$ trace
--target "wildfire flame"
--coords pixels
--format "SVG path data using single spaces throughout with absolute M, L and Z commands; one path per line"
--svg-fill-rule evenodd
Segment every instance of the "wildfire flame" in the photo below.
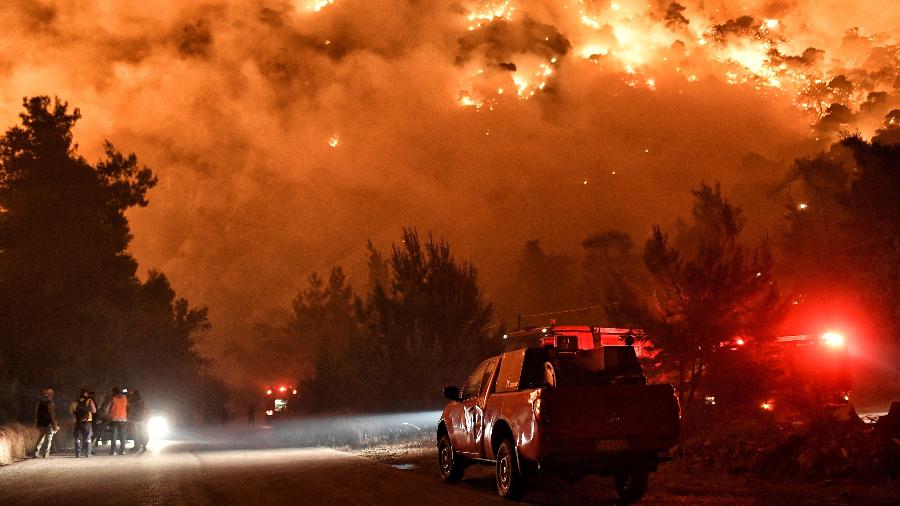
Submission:
M 335 0 L 308 0 L 306 8 L 311 11 L 318 12 L 327 7 L 334 4 Z
M 473 31 L 482 26 L 499 19 L 510 20 L 516 7 L 510 5 L 510 2 L 507 0 L 502 2 L 481 1 L 468 12 L 467 17 L 469 23 L 468 30 Z
M 712 78 L 737 86 L 744 86 L 763 94 L 781 94 L 791 99 L 796 107 L 811 114 L 814 121 L 826 115 L 832 103 L 840 103 L 857 110 L 875 90 L 892 90 L 894 80 L 900 78 L 900 54 L 891 38 L 882 35 L 864 38 L 852 30 L 845 37 L 862 39 L 873 47 L 894 48 L 881 52 L 895 62 L 876 74 L 862 72 L 854 62 L 825 57 L 803 40 L 793 40 L 787 34 L 792 29 L 781 19 L 744 16 L 733 19 L 719 19 L 701 9 L 688 9 L 675 2 L 662 11 L 659 5 L 635 0 L 608 1 L 570 0 L 556 3 L 555 22 L 571 45 L 571 51 L 540 60 L 535 53 L 515 54 L 515 72 L 502 78 L 511 81 L 519 99 L 530 99 L 546 90 L 561 64 L 579 60 L 595 62 L 600 71 L 618 73 L 628 85 L 653 91 L 666 84 L 659 74 L 680 74 L 686 83 L 696 83 L 701 70 Z M 529 15 L 508 1 L 480 1 L 466 12 L 468 31 L 487 30 L 491 24 L 525 22 Z M 498 73 L 483 72 L 462 81 L 465 96 L 458 102 L 464 107 L 480 108 L 489 102 L 493 105 L 505 84 L 497 87 Z M 857 81 L 866 85 L 847 91 L 831 81 L 841 74 L 858 75 Z

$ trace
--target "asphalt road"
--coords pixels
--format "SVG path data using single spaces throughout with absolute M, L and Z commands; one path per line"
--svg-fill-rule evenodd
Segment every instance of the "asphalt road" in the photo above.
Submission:
M 500 498 L 482 492 L 446 485 L 440 482 L 436 474 L 417 474 L 358 456 L 327 449 L 311 448 L 244 448 L 247 440 L 209 440 L 157 442 L 156 447 L 144 454 L 108 456 L 104 447 L 98 456 L 77 459 L 71 454 L 56 454 L 47 459 L 33 459 L 0 468 L 0 504 L 70 504 L 75 505 L 136 504 L 145 505 L 244 504 L 258 506 L 272 504 L 501 504 Z
M 284 448 L 284 441 L 265 429 L 243 430 L 233 428 L 194 434 L 181 434 L 177 440 L 152 442 L 148 453 L 108 457 L 108 447 L 100 447 L 98 456 L 76 459 L 71 452 L 53 454 L 49 459 L 31 459 L 0 468 L 0 506 L 27 504 L 52 505 L 250 505 L 291 504 L 490 505 L 511 504 L 497 497 L 492 468 L 476 466 L 467 469 L 463 483 L 452 485 L 441 483 L 436 470 L 436 449 L 429 443 L 379 446 L 350 453 L 320 448 Z M 732 474 L 716 469 L 700 473 L 668 463 L 652 476 L 649 489 L 641 505 L 747 505 L 896 504 L 896 494 L 883 490 L 884 485 L 866 485 L 769 482 L 744 474 Z M 569 504 L 577 505 L 618 504 L 610 477 L 589 477 L 575 484 L 551 479 L 531 484 L 524 503 L 540 505 Z

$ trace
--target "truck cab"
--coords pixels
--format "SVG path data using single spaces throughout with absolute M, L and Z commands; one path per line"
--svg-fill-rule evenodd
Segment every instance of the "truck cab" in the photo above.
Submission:
M 548 329 L 515 336 L 502 354 L 487 359 L 477 366 L 461 387 L 446 387 L 444 393 L 449 401 L 442 414 L 437 431 L 440 470 L 445 482 L 461 480 L 466 467 L 475 464 L 495 465 L 498 494 L 514 499 L 524 493 L 527 479 L 537 473 L 553 473 L 576 478 L 589 474 L 614 475 L 619 496 L 628 503 L 643 496 L 649 474 L 657 469 L 659 453 L 676 445 L 680 430 L 680 409 L 672 387 L 668 385 L 647 385 L 634 349 L 630 346 L 606 346 L 594 340 L 596 332 L 586 326 L 580 334 L 571 329 Z

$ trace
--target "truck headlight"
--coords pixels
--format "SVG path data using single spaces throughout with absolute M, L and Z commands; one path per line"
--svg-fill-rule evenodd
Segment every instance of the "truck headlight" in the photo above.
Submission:
M 168 420 L 162 416 L 153 416 L 148 421 L 147 427 L 149 439 L 153 440 L 165 438 L 170 433 L 170 428 Z

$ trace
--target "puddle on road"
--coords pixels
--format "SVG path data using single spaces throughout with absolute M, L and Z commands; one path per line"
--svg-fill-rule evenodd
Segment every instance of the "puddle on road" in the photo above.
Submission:
M 409 470 L 417 468 L 418 467 L 414 464 L 409 463 L 405 463 L 403 464 L 394 464 L 390 466 L 394 468 L 402 470 Z

